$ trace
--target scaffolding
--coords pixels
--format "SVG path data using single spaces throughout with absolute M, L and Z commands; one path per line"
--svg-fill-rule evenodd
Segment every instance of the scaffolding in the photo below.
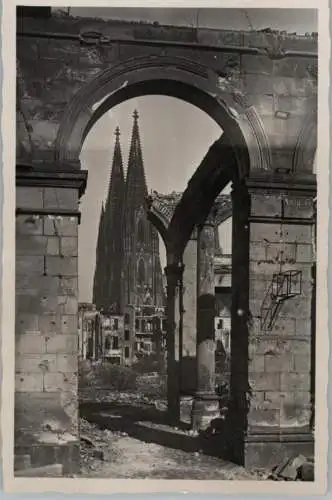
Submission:
M 271 282 L 263 301 L 261 308 L 261 330 L 267 331 L 272 329 L 281 306 L 285 300 L 301 295 L 302 291 L 302 272 L 297 270 L 288 270 L 286 271 L 280 271 L 274 274 Z

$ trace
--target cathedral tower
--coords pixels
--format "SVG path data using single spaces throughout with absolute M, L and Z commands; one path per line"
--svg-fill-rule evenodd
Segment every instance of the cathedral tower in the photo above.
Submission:
M 101 213 L 100 217 L 98 233 L 96 251 L 96 261 L 94 277 L 93 288 L 93 301 L 96 305 L 98 309 L 101 309 L 103 306 L 104 286 L 103 269 L 103 264 L 106 258 L 105 250 L 104 231 L 104 222 L 105 218 L 104 203 L 102 203 Z
M 123 163 L 120 142 L 120 132 L 117 126 L 115 133 L 115 143 L 112 166 L 107 197 L 105 205 L 102 209 L 100 221 L 96 255 L 96 266 L 94 284 L 93 299 L 98 309 L 102 309 L 116 313 L 122 312 L 123 306 L 123 278 L 122 274 L 123 264 L 123 234 L 122 227 L 124 192 L 125 186 L 123 168 Z
M 147 218 L 146 201 L 148 193 L 145 175 L 138 122 L 138 114 L 135 109 L 133 116 L 134 120 L 130 148 L 126 181 L 123 224 L 124 230 L 124 254 L 125 258 L 124 273 L 124 300 L 126 304 L 138 306 L 149 305 L 159 306 L 163 305 L 162 273 L 160 263 L 158 233 Z

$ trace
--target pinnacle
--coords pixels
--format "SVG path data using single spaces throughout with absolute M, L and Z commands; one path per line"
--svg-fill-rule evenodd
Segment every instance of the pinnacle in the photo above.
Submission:
M 115 130 L 114 134 L 116 138 L 116 140 L 118 140 L 121 134 L 120 135 L 120 130 L 118 125 Z

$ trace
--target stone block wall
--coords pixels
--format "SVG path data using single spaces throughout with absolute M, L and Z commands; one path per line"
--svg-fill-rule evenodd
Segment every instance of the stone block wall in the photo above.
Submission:
M 301 430 L 306 432 L 310 430 L 311 406 L 311 308 L 313 283 L 312 279 L 314 226 L 308 221 L 310 213 L 313 218 L 313 199 L 300 193 L 295 197 L 290 196 L 285 199 L 285 205 L 293 207 L 291 211 L 282 209 L 283 199 L 282 194 L 276 193 L 270 195 L 266 204 L 259 204 L 260 196 L 252 195 L 251 214 L 255 217 L 263 211 L 267 217 L 281 216 L 281 210 L 303 221 L 297 224 L 288 223 L 250 222 L 250 309 L 252 316 L 252 325 L 249 341 L 249 382 L 254 394 L 255 411 L 250 412 L 249 425 L 254 430 L 256 426 L 270 428 Z M 267 322 L 264 327 L 264 317 L 273 308 L 273 304 L 268 304 L 269 289 L 273 278 L 273 274 L 289 270 L 299 271 L 302 276 L 301 289 L 293 283 L 298 295 L 285 299 L 280 306 L 269 330 Z M 266 310 L 261 309 L 265 298 L 267 306 Z
M 290 178 L 288 184 L 281 177 L 261 174 L 246 181 L 248 188 L 238 189 L 233 192 L 234 211 L 233 216 L 233 277 L 231 360 L 231 383 L 233 412 L 232 435 L 236 435 L 238 446 L 234 453 L 236 460 L 248 466 L 274 465 L 291 453 L 313 453 L 314 354 L 313 350 L 315 333 L 314 316 L 315 221 L 314 200 L 316 190 L 314 177 L 309 184 L 297 176 Z M 274 316 L 269 314 L 275 310 L 271 285 L 275 273 L 283 273 L 288 271 L 297 272 L 297 281 L 292 280 L 288 298 L 281 301 Z
M 254 32 L 232 32 L 224 30 L 200 29 L 194 41 L 203 46 L 199 49 L 188 46 L 155 46 L 140 44 L 126 44 L 126 40 L 158 40 L 164 43 L 192 41 L 193 33 L 191 29 L 119 22 L 83 18 L 53 17 L 41 20 L 25 17 L 18 20 L 19 33 L 27 32 L 70 33 L 78 36 L 81 30 L 85 31 L 93 29 L 113 38 L 119 38 L 122 42 L 104 45 L 100 44 L 91 45 L 82 43 L 78 40 L 54 39 L 44 40 L 37 37 L 17 36 L 17 54 L 20 70 L 21 103 L 25 110 L 26 118 L 31 127 L 30 140 L 39 158 L 53 160 L 56 153 L 56 139 L 66 108 L 77 92 L 102 74 L 104 70 L 120 63 L 124 64 L 131 59 L 146 56 L 163 59 L 164 55 L 183 58 L 208 67 L 212 74 L 206 75 L 209 79 L 214 71 L 220 90 L 241 91 L 249 105 L 253 105 L 260 116 L 262 127 L 270 145 L 273 165 L 281 167 L 290 160 L 306 115 L 310 112 L 317 96 L 316 59 L 311 57 L 287 58 L 271 58 L 266 55 L 255 55 L 206 50 L 203 45 L 219 47 L 225 45 L 248 47 L 271 47 L 271 53 L 276 45 L 284 50 L 303 51 L 309 54 L 317 50 L 317 36 L 278 35 Z M 310 170 L 310 165 L 302 164 L 302 170 Z M 100 93 L 97 101 L 103 98 Z
M 302 446 L 307 445 L 306 451 L 312 449 L 313 382 L 312 373 L 314 371 L 312 347 L 314 330 L 312 314 L 313 292 L 313 270 L 315 263 L 314 209 L 313 200 L 316 190 L 313 188 L 286 192 L 279 189 L 271 190 L 265 194 L 265 199 L 258 189 L 252 188 L 251 195 L 249 250 L 249 303 L 250 317 L 248 332 L 248 378 L 250 394 L 249 409 L 247 419 L 247 432 L 249 436 L 263 433 L 283 435 L 286 441 L 294 441 L 294 436 L 301 436 Z M 288 298 L 281 301 L 278 307 L 271 297 L 273 274 L 294 271 L 301 274 L 287 282 L 291 285 Z M 256 457 L 266 456 L 256 450 L 251 459 L 255 463 Z M 275 311 L 275 317 L 269 315 Z
M 78 406 L 77 387 L 78 351 L 78 210 L 79 190 L 75 188 L 23 186 L 17 185 L 16 241 L 16 316 L 15 335 L 16 345 L 15 368 L 15 452 L 29 452 L 33 465 L 46 465 L 60 460 L 65 474 L 72 474 L 79 469 Z

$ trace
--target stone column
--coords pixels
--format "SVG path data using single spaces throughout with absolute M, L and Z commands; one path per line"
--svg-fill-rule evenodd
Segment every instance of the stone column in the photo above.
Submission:
M 195 229 L 190 238 L 183 253 L 183 262 L 184 266 L 183 277 L 183 297 L 182 326 L 183 330 L 182 341 L 181 380 L 181 393 L 186 395 L 193 394 L 196 388 L 196 339 L 197 317 L 197 230 Z
M 82 349 L 82 357 L 85 361 L 87 357 L 87 341 L 88 343 L 87 334 L 87 330 L 88 329 L 84 328 L 84 313 L 82 310 L 80 313 L 81 329 Z
M 179 283 L 182 277 L 183 271 L 183 265 L 177 262 L 173 262 L 165 267 L 165 271 L 167 279 L 167 305 L 166 309 L 167 319 L 167 395 L 169 419 L 171 423 L 177 423 L 180 419 L 179 362 L 179 342 L 177 335 L 179 313 L 178 298 L 178 291 Z
M 197 388 L 194 399 L 192 413 L 192 424 L 194 429 L 199 430 L 205 430 L 209 425 L 212 419 L 216 418 L 220 415 L 219 408 L 219 399 L 215 390 L 215 303 L 214 280 L 214 259 L 215 237 L 214 231 L 215 221 L 214 217 L 209 217 L 198 230 L 197 261 Z

